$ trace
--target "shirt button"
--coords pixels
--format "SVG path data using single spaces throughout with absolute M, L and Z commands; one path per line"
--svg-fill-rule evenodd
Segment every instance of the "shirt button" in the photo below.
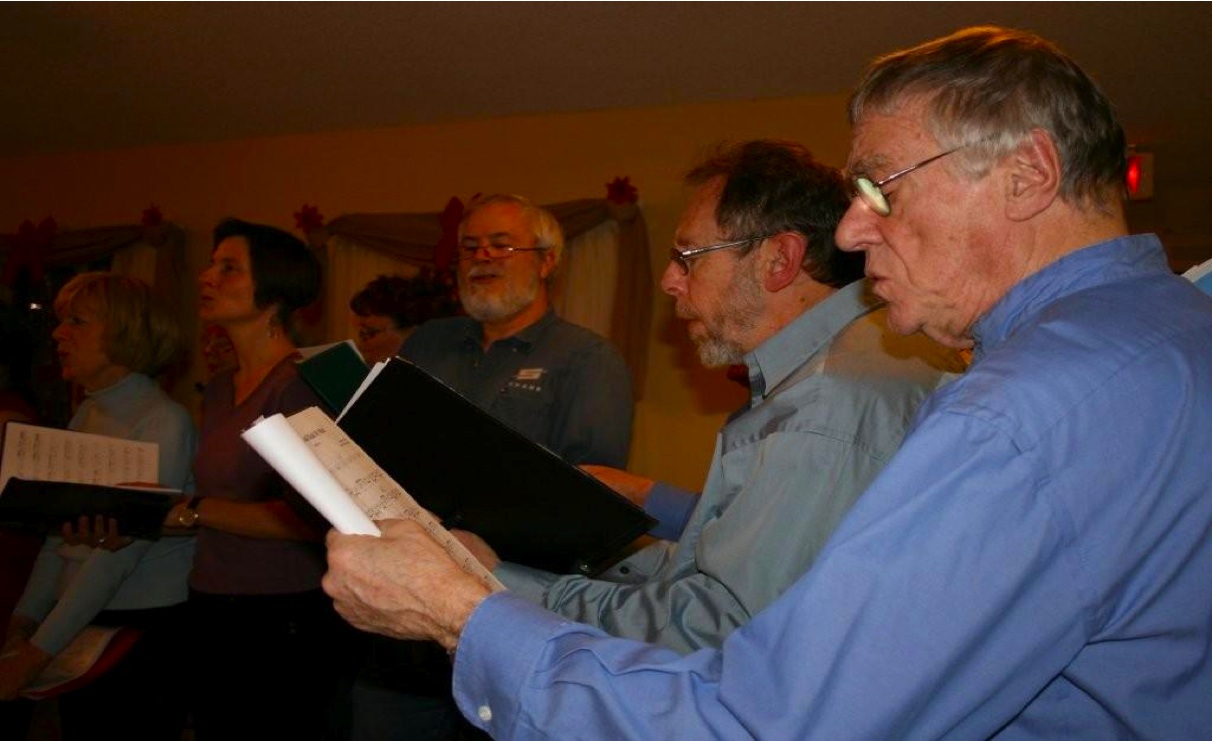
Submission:
M 477 713 L 478 716 L 481 721 L 486 723 L 492 720 L 492 712 L 490 707 L 486 705 L 483 705 L 478 708 Z

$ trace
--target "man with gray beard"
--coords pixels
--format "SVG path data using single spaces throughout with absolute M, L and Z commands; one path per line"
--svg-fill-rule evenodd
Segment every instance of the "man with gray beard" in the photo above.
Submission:
M 620 471 L 591 467 L 592 473 L 645 506 L 662 524 L 653 534 L 665 538 L 615 565 L 598 579 L 552 574 L 500 561 L 482 540 L 464 532 L 458 535 L 511 591 L 568 618 L 597 626 L 616 636 L 658 643 L 683 652 L 719 646 L 728 635 L 771 602 L 807 570 L 842 517 L 897 449 L 918 404 L 963 366 L 957 355 L 924 338 L 904 338 L 887 331 L 883 306 L 866 293 L 861 257 L 836 248 L 833 233 L 849 202 L 840 173 L 817 162 L 804 147 L 786 142 L 754 141 L 723 149 L 691 171 L 686 181 L 696 189 L 677 229 L 661 288 L 671 295 L 705 366 L 714 367 L 743 363 L 749 368 L 750 398 L 721 431 L 702 497 Z
M 556 317 L 551 308 L 549 291 L 561 258 L 565 239 L 553 214 L 518 196 L 492 195 L 472 201 L 459 226 L 458 284 L 461 303 L 468 316 L 434 320 L 419 327 L 404 343 L 400 354 L 444 382 L 505 423 L 574 464 L 625 465 L 629 448 L 633 407 L 630 374 L 620 355 L 601 336 Z M 469 454 L 474 456 L 474 441 L 469 441 Z
M 633 403 L 630 373 L 620 355 L 606 340 L 587 329 L 562 320 L 552 312 L 549 290 L 559 265 L 565 241 L 555 216 L 524 198 L 510 195 L 492 195 L 472 201 L 459 224 L 458 283 L 460 300 L 467 316 L 434 319 L 418 327 L 404 343 L 399 354 L 438 378 L 501 421 L 573 464 L 625 465 L 630 443 Z M 453 738 L 459 736 L 460 717 L 450 695 L 450 662 L 437 645 L 391 641 L 374 636 L 366 664 L 353 689 L 352 741 L 388 738 Z M 476 465 L 477 440 L 463 440 L 469 465 Z

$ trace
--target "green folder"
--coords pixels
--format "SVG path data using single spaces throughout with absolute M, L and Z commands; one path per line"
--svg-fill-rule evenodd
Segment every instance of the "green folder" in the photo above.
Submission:
M 310 354 L 298 363 L 299 373 L 323 401 L 329 413 L 334 417 L 342 411 L 370 371 L 350 340 L 332 344 L 332 345 Z

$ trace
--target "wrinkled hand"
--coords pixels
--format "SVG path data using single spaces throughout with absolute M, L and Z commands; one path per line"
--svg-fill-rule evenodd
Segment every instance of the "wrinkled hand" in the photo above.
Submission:
M 0 659 L 0 700 L 12 700 L 18 697 L 21 690 L 37 677 L 51 660 L 51 655 L 27 642 L 22 642 L 16 648 L 13 654 Z
M 478 561 L 491 573 L 500 563 L 500 558 L 488 543 L 474 533 L 458 529 L 450 531 L 452 536 L 459 540 Z
M 101 548 L 111 552 L 120 550 L 134 542 L 134 538 L 123 536 L 119 533 L 117 521 L 113 518 L 109 518 L 107 523 L 105 516 L 97 515 L 91 519 L 87 516 L 81 516 L 75 525 L 69 522 L 63 523 L 62 532 L 64 542 L 70 545 L 85 545 L 95 548 Z
M 329 570 L 323 580 L 323 589 L 333 598 L 336 611 L 354 627 L 392 637 L 406 639 L 435 640 L 448 649 L 454 648 L 465 623 L 476 606 L 490 594 L 489 589 L 457 565 L 420 525 L 408 520 L 385 520 L 377 523 L 382 533 L 380 537 L 341 534 L 330 530 L 327 540 Z
M 642 507 L 655 483 L 654 480 L 639 476 L 623 470 L 606 466 L 585 464 L 580 466 L 580 468 L 635 504 Z

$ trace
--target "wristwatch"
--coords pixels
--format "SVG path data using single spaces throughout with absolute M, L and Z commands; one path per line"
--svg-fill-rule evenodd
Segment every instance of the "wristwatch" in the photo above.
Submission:
M 200 518 L 198 507 L 202 500 L 201 496 L 194 495 L 189 499 L 184 508 L 178 516 L 178 525 L 184 528 L 191 528 L 196 526 Z

